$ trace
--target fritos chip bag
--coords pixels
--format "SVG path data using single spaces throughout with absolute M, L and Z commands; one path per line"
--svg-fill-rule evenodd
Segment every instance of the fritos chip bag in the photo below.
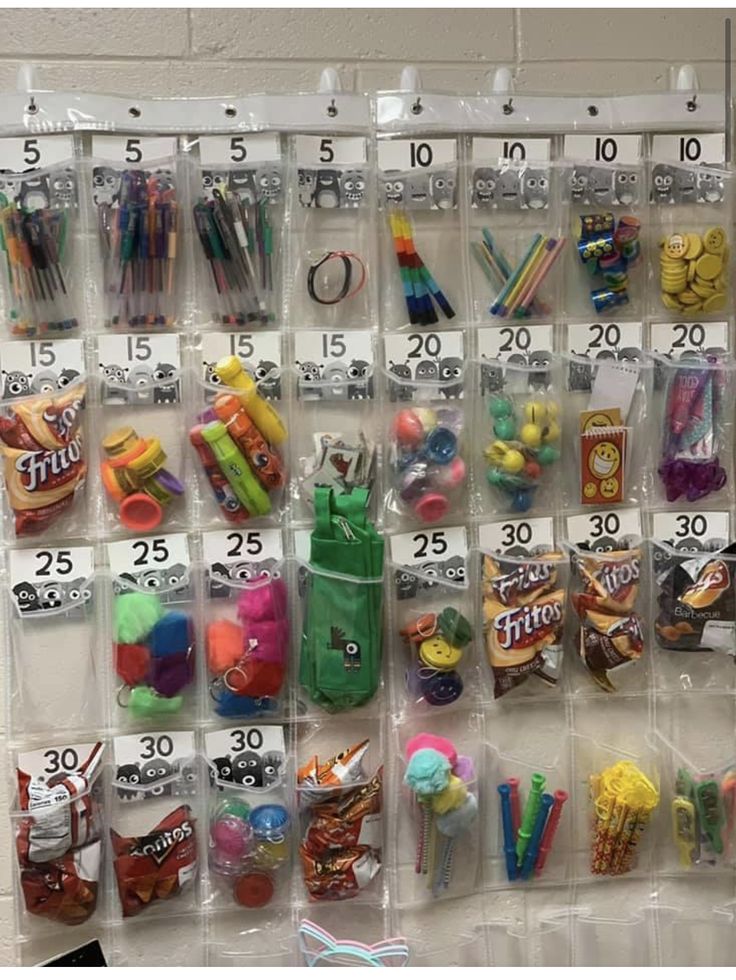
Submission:
M 566 596 L 565 589 L 557 587 L 561 556 L 556 552 L 533 558 L 523 559 L 484 555 L 482 573 L 483 617 L 486 652 L 494 677 L 494 698 L 500 698 L 534 674 L 549 685 L 555 685 L 559 678 L 562 659 L 562 637 Z
M 43 533 L 57 521 L 72 505 L 85 483 L 86 469 L 81 423 L 85 400 L 85 384 L 77 384 L 52 398 L 45 395 L 27 397 L 7 404 L 0 416 L 0 451 L 2 455 L 5 486 L 10 506 L 14 512 L 15 532 L 18 537 Z
M 198 856 L 195 821 L 190 806 L 182 805 L 163 818 L 149 834 L 139 837 L 123 837 L 111 828 L 110 833 L 114 856 L 114 868 L 124 917 L 131 917 L 138 914 L 154 901 L 176 897 L 196 878 Z
M 613 692 L 617 689 L 608 676 L 611 671 L 639 660 L 644 650 L 642 621 L 634 608 L 638 596 L 642 556 L 639 547 L 626 550 L 597 553 L 589 552 L 576 554 L 574 565 L 580 582 L 580 591 L 574 591 L 571 595 L 572 604 L 580 620 L 579 651 L 581 659 L 597 684 L 606 692 Z

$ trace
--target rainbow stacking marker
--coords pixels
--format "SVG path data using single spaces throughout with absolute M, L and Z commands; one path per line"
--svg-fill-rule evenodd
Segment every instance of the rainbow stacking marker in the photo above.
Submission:
M 434 303 L 448 320 L 455 316 L 455 311 L 415 249 L 410 221 L 405 211 L 391 210 L 389 214 L 389 223 L 401 277 L 404 295 L 411 324 L 426 325 L 437 323 L 439 319 Z

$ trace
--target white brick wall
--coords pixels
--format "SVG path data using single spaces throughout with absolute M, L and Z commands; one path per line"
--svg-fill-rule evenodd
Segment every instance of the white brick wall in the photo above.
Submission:
M 29 59 L 38 65 L 43 88 L 95 90 L 140 96 L 223 95 L 269 90 L 290 91 L 313 88 L 324 63 L 340 67 L 345 89 L 369 90 L 395 87 L 401 66 L 408 61 L 420 67 L 425 88 L 466 92 L 484 88 L 486 73 L 501 64 L 515 69 L 518 91 L 631 92 L 666 88 L 669 63 L 695 63 L 704 89 L 722 85 L 723 10 L 541 9 L 311 9 L 41 9 L 6 9 L 0 34 L 0 92 L 14 89 L 18 64 Z

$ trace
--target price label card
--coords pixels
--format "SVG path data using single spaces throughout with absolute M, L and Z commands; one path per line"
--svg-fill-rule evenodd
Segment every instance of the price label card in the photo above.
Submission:
M 115 738 L 113 744 L 115 771 L 113 786 L 119 799 L 125 802 L 140 800 L 167 793 L 173 796 L 190 796 L 196 793 L 196 764 L 194 735 L 193 731 L 158 732 L 121 736 Z
M 229 598 L 235 593 L 230 584 L 236 586 L 274 577 L 283 558 L 283 547 L 280 529 L 261 528 L 244 530 L 220 530 L 203 533 L 203 551 L 209 584 L 209 598 Z
M 725 133 L 680 134 L 654 134 L 652 141 L 652 158 L 657 161 L 685 164 L 721 166 L 725 159 Z
M 519 364 L 544 367 L 550 362 L 553 348 L 553 323 L 530 326 L 521 325 L 480 328 L 477 333 L 479 355 L 483 358 L 505 361 L 511 361 Z
M 710 321 L 703 323 L 689 323 L 659 322 L 651 324 L 651 335 L 650 346 L 651 350 L 675 359 L 680 359 L 683 354 L 704 353 L 720 353 L 729 350 L 729 326 L 727 321 Z
M 19 753 L 17 757 L 17 768 L 38 782 L 45 782 L 64 774 L 70 775 L 84 773 L 93 776 L 102 758 L 104 751 L 103 743 L 64 743 L 44 748 Z
M 156 137 L 101 134 L 92 134 L 92 157 L 112 163 L 135 167 L 169 159 L 175 155 L 177 150 L 177 137 Z
M 0 344 L 0 374 L 2 378 L 2 399 L 34 394 L 52 394 L 82 380 L 85 374 L 85 361 L 82 340 L 70 339 L 66 340 L 35 340 L 24 342 L 6 342 Z
M 219 786 L 231 784 L 250 791 L 268 790 L 280 784 L 285 776 L 286 755 L 284 730 L 282 726 L 267 725 L 263 726 L 238 726 L 205 733 L 205 753 L 212 775 Z
M 539 518 L 513 519 L 488 523 L 479 526 L 479 542 L 482 551 L 498 552 L 524 556 L 554 549 L 554 530 L 552 517 L 541 517 Z
M 12 137 L 0 139 L 0 172 L 22 173 L 31 170 L 51 168 L 73 159 L 74 155 L 73 137 L 69 135 L 33 135 L 35 136 Z
M 467 564 L 468 552 L 467 531 L 464 526 L 410 532 L 391 536 L 389 542 L 391 558 L 394 565 L 399 566 L 394 572 L 397 599 L 414 598 L 418 591 L 444 583 L 463 588 L 467 588 Z M 406 574 L 406 569 L 415 569 L 418 575 Z
M 21 616 L 52 612 L 63 612 L 90 602 L 93 594 L 92 579 L 94 568 L 94 556 L 92 547 L 47 547 L 41 545 L 32 549 L 14 550 L 9 552 L 9 573 L 11 592 L 14 605 Z
M 297 331 L 294 338 L 294 362 L 298 375 L 298 395 L 303 398 L 335 400 L 360 400 L 374 397 L 374 383 L 373 378 L 375 357 L 373 336 L 370 331 L 343 331 L 337 332 Z
M 652 535 L 654 539 L 664 542 L 677 549 L 688 551 L 696 551 L 703 550 L 707 543 L 712 541 L 723 542 L 723 547 L 731 541 L 731 519 L 728 511 L 672 512 L 653 512 L 652 519 Z
M 642 134 L 589 134 L 575 133 L 565 135 L 563 155 L 566 160 L 576 160 L 593 161 L 608 164 L 635 165 L 640 162 L 642 153 Z
M 584 355 L 594 358 L 606 357 L 621 360 L 639 360 L 641 356 L 643 330 L 641 320 L 616 323 L 569 323 L 568 328 L 568 348 L 572 354 Z
M 472 141 L 472 158 L 474 162 L 483 161 L 496 162 L 500 160 L 511 160 L 519 163 L 530 162 L 547 163 L 551 157 L 551 140 L 547 138 L 531 138 L 512 136 L 514 137 L 474 137 Z
M 281 160 L 281 144 L 278 134 L 239 134 L 236 135 L 199 136 L 199 147 L 200 161 L 203 166 L 230 164 L 254 165 Z
M 186 533 L 173 533 L 159 536 L 108 542 L 106 547 L 109 567 L 117 582 L 118 587 L 128 582 L 144 591 L 157 592 L 162 599 L 166 597 L 178 600 L 188 597 L 190 582 L 190 558 L 188 540 Z
M 152 405 L 179 404 L 181 397 L 181 358 L 179 337 L 174 334 L 139 335 L 135 334 L 106 334 L 98 338 L 98 360 L 102 383 L 101 399 L 103 404 L 119 404 Z
M 339 167 L 344 166 L 365 164 L 367 159 L 366 141 L 364 137 L 327 137 L 303 135 L 297 135 L 295 139 L 295 150 L 297 165 L 317 168 L 333 166 Z
M 457 159 L 457 141 L 453 139 L 407 139 L 379 140 L 377 145 L 378 163 L 379 169 L 384 172 L 401 172 L 432 167 L 454 165 Z
M 455 330 L 426 333 L 405 333 L 388 335 L 384 339 L 385 366 L 387 370 L 399 380 L 388 382 L 391 401 L 411 400 L 415 397 L 436 397 L 463 398 L 465 370 L 464 357 L 465 349 L 463 332 Z M 436 387 L 436 394 L 432 389 Z
M 280 400 L 282 391 L 281 374 L 283 362 L 282 349 L 282 335 L 276 330 L 250 333 L 208 333 L 203 335 L 201 340 L 202 370 L 201 377 L 206 384 L 215 385 L 223 384 L 216 371 L 216 363 L 224 357 L 234 355 L 238 356 L 244 369 L 257 383 L 262 396 L 270 400 Z
M 628 547 L 637 542 L 642 536 L 641 514 L 638 508 L 624 508 L 614 511 L 600 511 L 588 514 L 570 515 L 567 519 L 567 538 L 579 547 L 591 550 L 606 551 Z

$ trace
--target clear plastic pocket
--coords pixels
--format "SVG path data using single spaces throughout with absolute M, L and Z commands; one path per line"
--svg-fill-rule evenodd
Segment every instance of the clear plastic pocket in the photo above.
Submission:
M 283 715 L 287 708 L 287 685 L 289 653 L 289 607 L 284 567 L 282 562 L 257 578 L 238 580 L 210 571 L 205 617 L 205 642 L 209 681 L 210 707 L 217 715 L 224 718 L 244 718 Z
M 0 178 L 0 251 L 3 255 L 3 317 L 12 334 L 27 338 L 66 335 L 78 329 L 83 319 L 83 278 L 80 274 L 78 217 L 79 209 L 76 163 L 70 159 L 54 167 L 17 174 L 4 172 Z
M 169 720 L 180 725 L 198 717 L 194 588 L 188 569 L 173 567 L 160 572 L 150 571 L 141 574 L 138 582 L 133 576 L 121 575 L 111 580 L 111 627 L 112 681 L 116 686 L 112 716 L 115 726 L 128 730 L 151 724 L 152 719 Z
M 555 361 L 541 368 L 485 359 L 478 367 L 481 372 L 491 372 L 501 383 L 491 391 L 483 392 L 478 401 L 476 429 L 483 441 L 476 448 L 473 457 L 475 507 L 478 513 L 553 513 L 558 509 L 561 465 L 561 390 L 560 363 Z

